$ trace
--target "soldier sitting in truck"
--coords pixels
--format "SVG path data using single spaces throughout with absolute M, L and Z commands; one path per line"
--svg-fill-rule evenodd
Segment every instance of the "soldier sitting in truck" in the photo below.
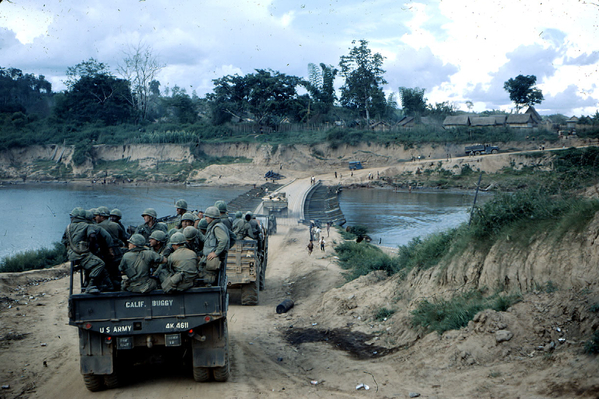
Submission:
M 146 293 L 156 289 L 158 285 L 155 279 L 151 278 L 150 273 L 152 267 L 168 262 L 165 257 L 145 247 L 145 238 L 139 234 L 133 234 L 128 242 L 129 251 L 124 254 L 119 266 L 119 269 L 125 276 L 121 285 L 122 290 L 131 292 Z
M 173 253 L 169 255 L 167 264 L 160 267 L 154 274 L 160 279 L 162 289 L 166 294 L 174 291 L 184 291 L 194 286 L 194 280 L 198 277 L 197 256 L 194 251 L 186 247 L 187 241 L 183 233 L 176 232 L 172 235 L 169 242 L 173 249 Z
M 160 230 L 166 233 L 168 232 L 166 224 L 161 222 L 157 222 L 157 212 L 152 208 L 148 208 L 144 210 L 141 216 L 144 218 L 145 224 L 140 225 L 136 228 L 135 233 L 140 234 L 146 239 L 146 243 L 150 242 L 149 241 L 149 235 L 156 230 Z

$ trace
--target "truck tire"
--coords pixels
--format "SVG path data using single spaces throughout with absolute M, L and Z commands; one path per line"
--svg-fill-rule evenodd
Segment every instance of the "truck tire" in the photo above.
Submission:
M 84 382 L 87 389 L 92 392 L 96 392 L 102 390 L 104 387 L 104 376 L 102 375 L 87 374 L 83 375 Z
M 118 388 L 120 385 L 120 380 L 118 375 L 115 371 L 114 373 L 107 375 L 104 376 L 104 383 L 107 389 L 111 389 Z
M 481 152 L 480 151 L 476 151 L 475 154 L 477 156 L 481 155 Z
M 263 263 L 260 272 L 259 286 L 259 290 L 262 291 L 265 289 L 265 279 L 266 261 L 266 256 L 265 259 L 263 261 Z
M 498 152 L 498 150 L 494 149 L 492 150 L 492 154 L 497 154 Z
M 206 382 L 210 380 L 210 370 L 209 368 L 201 367 L 193 367 L 193 376 L 195 381 L 198 382 Z
M 226 324 L 225 325 L 226 342 L 225 347 L 225 365 L 220 367 L 216 367 L 212 369 L 215 382 L 225 382 L 229 379 L 230 373 L 229 351 L 228 346 L 229 348 L 228 332 Z
M 258 305 L 259 297 L 259 282 L 257 280 L 244 285 L 241 288 L 241 304 L 246 305 L 253 306 Z M 259 281 L 259 275 L 258 278 Z

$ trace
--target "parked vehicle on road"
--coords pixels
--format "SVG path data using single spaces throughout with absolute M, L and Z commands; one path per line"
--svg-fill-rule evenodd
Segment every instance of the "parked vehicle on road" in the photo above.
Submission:
M 495 154 L 499 152 L 499 147 L 495 146 L 492 146 L 484 144 L 476 144 L 478 145 L 467 146 L 465 147 L 465 151 L 466 155 L 475 156 L 473 155 L 490 154 Z

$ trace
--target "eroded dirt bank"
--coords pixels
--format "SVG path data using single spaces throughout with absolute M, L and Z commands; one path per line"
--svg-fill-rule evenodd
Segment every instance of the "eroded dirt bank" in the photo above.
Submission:
M 266 286 L 256 307 L 241 307 L 235 290 L 231 292 L 231 304 L 228 317 L 232 350 L 232 377 L 228 383 L 194 383 L 189 369 L 170 364 L 132 370 L 129 382 L 121 388 L 94 394 L 97 398 L 219 397 L 224 398 L 291 397 L 348 397 L 406 398 L 416 393 L 425 398 L 549 398 L 596 397 L 599 393 L 599 361 L 583 353 L 584 342 L 599 325 L 595 305 L 599 303 L 597 233 L 599 219 L 595 218 L 586 230 L 556 243 L 540 236 L 521 254 L 508 241 L 490 250 L 484 259 L 476 254 L 430 270 L 412 273 L 404 280 L 375 272 L 346 284 L 335 261 L 332 246 L 341 239 L 333 230 L 324 253 L 318 249 L 309 257 L 305 248 L 308 238 L 307 228 L 296 224 L 280 225 L 278 234 L 271 237 Z M 0 398 L 84 397 L 88 395 L 79 372 L 77 330 L 67 325 L 66 304 L 68 285 L 64 266 L 48 271 L 0 275 L 2 298 L 0 310 L 0 382 L 10 387 L 0 391 Z M 504 312 L 483 311 L 462 330 L 427 334 L 410 327 L 409 314 L 420 300 L 444 297 L 474 287 L 489 286 L 515 274 L 526 278 L 510 278 L 523 292 L 522 300 Z M 276 315 L 275 307 L 284 298 L 292 298 L 296 305 L 287 314 Z M 376 320 L 375 315 L 382 307 L 395 310 L 395 314 L 386 320 Z M 361 382 L 370 386 L 368 391 L 355 389 Z M 555 290 L 542 289 L 552 280 Z
M 264 182 L 264 174 L 270 170 L 283 174 L 287 178 L 307 177 L 315 172 L 338 171 L 339 179 L 334 183 L 352 184 L 365 180 L 367 172 L 351 177 L 347 161 L 361 161 L 366 169 L 383 177 L 392 177 L 407 172 L 444 170 L 458 175 L 466 163 L 473 169 L 493 173 L 504 167 L 520 167 L 532 163 L 542 163 L 543 159 L 529 159 L 517 151 L 538 150 L 539 143 L 533 142 L 500 143 L 501 154 L 476 157 L 464 157 L 464 145 L 447 144 L 403 145 L 385 145 L 364 143 L 356 146 L 340 145 L 334 148 L 327 143 L 311 146 L 299 145 L 241 144 L 202 144 L 198 150 L 188 145 L 165 144 L 161 145 L 138 144 L 134 145 L 101 145 L 93 146 L 83 164 L 75 166 L 73 162 L 74 147 L 57 145 L 35 146 L 4 151 L 0 152 L 0 181 L 8 182 L 39 181 L 94 181 L 112 183 L 151 182 L 165 182 L 214 185 L 254 184 Z M 198 168 L 194 167 L 195 154 L 202 153 L 215 158 L 229 157 L 236 158 L 241 162 Z M 567 142 L 546 143 L 546 149 L 583 145 L 589 144 L 582 140 L 567 140 Z

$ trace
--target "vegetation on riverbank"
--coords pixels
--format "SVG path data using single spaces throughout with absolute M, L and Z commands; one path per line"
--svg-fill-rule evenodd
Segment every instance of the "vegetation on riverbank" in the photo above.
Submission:
M 28 250 L 5 258 L 0 261 L 0 272 L 20 272 L 29 270 L 42 269 L 58 265 L 67 261 L 67 255 L 65 246 L 59 242 L 55 242 L 52 248 L 43 248 L 35 250 Z

